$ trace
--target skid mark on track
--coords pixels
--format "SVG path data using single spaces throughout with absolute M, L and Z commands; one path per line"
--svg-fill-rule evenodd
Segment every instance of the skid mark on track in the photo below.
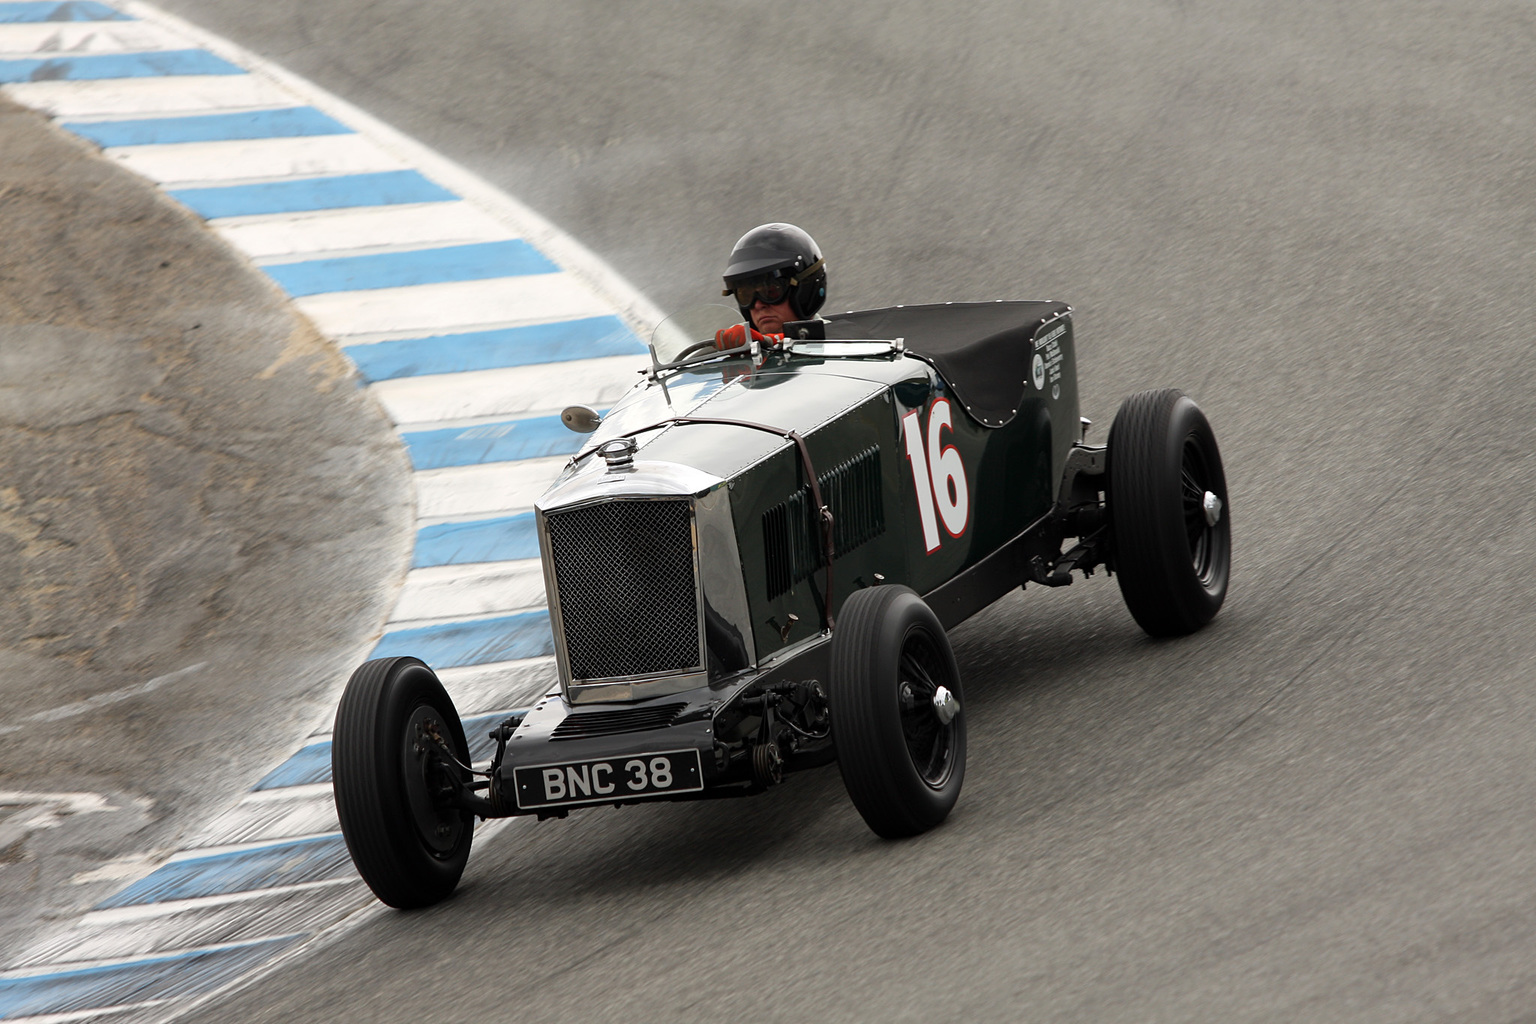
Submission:
M 164 686 L 187 678 L 207 667 L 207 663 L 202 662 L 156 677 L 142 684 L 92 696 L 86 699 L 32 714 L 11 725 L 0 725 L 0 735 L 21 731 L 29 723 L 53 722 L 89 713 L 102 707 L 128 700 L 154 691 Z M 6 793 L 0 793 L 0 803 L 6 803 Z

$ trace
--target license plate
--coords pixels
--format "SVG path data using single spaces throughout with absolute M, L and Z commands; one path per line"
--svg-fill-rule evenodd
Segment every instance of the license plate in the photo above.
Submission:
M 519 767 L 513 771 L 517 804 L 520 810 L 565 805 L 605 803 L 640 797 L 703 790 L 699 751 L 691 749 L 643 754 L 615 758 Z

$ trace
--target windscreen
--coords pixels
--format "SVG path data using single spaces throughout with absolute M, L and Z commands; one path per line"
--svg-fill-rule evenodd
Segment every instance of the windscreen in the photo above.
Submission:
M 740 312 L 733 307 L 715 304 L 692 308 L 674 314 L 661 322 L 652 333 L 650 345 L 653 361 L 657 367 L 667 366 L 715 350 L 715 332 L 743 322 Z

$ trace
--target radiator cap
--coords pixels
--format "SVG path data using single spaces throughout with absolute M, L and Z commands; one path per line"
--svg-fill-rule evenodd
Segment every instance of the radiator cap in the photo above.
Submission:
M 634 456 L 638 446 L 636 440 L 631 437 L 621 437 L 606 441 L 598 446 L 597 451 L 607 463 L 610 472 L 622 472 L 633 468 Z

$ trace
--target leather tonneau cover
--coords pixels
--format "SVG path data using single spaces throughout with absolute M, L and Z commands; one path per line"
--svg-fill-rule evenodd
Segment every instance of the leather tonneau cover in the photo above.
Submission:
M 906 350 L 930 362 L 941 374 L 971 417 L 987 427 L 1002 427 L 1014 418 L 1032 384 L 1033 341 L 1042 326 L 1071 314 L 1071 306 L 1057 301 L 1001 301 L 980 303 L 951 303 L 899 306 L 826 315 L 828 339 L 904 339 Z

